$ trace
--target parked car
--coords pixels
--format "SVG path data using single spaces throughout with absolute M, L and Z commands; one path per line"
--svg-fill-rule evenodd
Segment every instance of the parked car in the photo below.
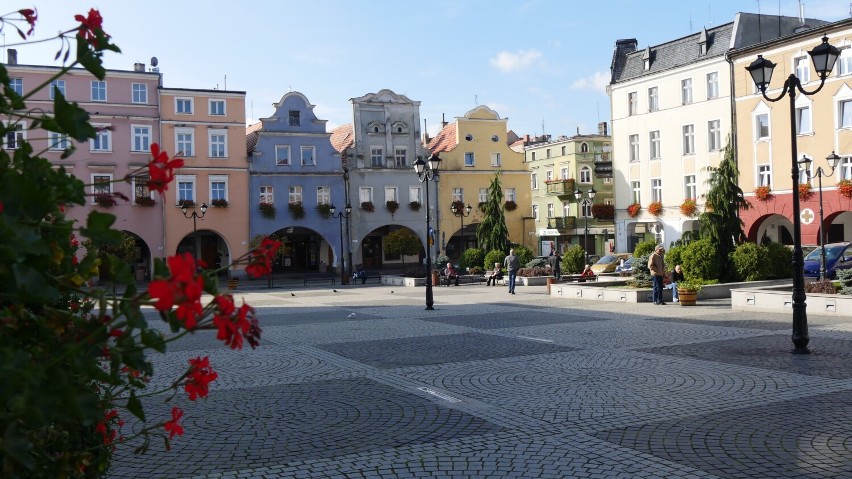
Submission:
M 615 272 L 626 275 L 629 275 L 633 273 L 633 265 L 634 257 L 632 256 L 621 262 L 615 267 Z
M 852 243 L 848 242 L 843 242 L 839 243 L 825 244 L 825 258 L 826 278 L 831 279 L 835 279 L 838 270 L 852 269 Z M 821 248 L 818 247 L 809 253 L 804 259 L 804 276 L 807 278 L 818 278 L 821 264 Z
M 616 267 L 620 264 L 622 259 L 625 261 L 632 256 L 626 252 L 621 254 L 611 254 L 603 257 L 591 266 L 592 271 L 597 275 L 597 274 L 614 272 Z

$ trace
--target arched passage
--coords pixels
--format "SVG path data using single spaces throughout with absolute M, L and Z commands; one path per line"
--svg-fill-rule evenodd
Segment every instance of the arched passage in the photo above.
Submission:
M 282 242 L 284 252 L 276 258 L 273 268 L 273 272 L 282 273 L 296 273 L 310 271 L 327 272 L 330 264 L 335 264 L 335 250 L 337 242 L 330 242 L 317 232 L 309 228 L 291 226 L 277 230 L 269 236 Z
M 227 266 L 231 261 L 230 249 L 223 237 L 213 230 L 201 229 L 196 232 L 195 237 L 192 232 L 182 238 L 177 247 L 176 253 L 180 254 L 185 253 L 189 253 L 199 260 L 202 265 L 209 269 L 217 269 L 223 266 Z
M 369 270 L 376 270 L 396 272 L 402 272 L 403 268 L 407 269 L 410 265 L 417 264 L 422 264 L 422 260 L 425 256 L 425 249 L 421 246 L 421 251 L 417 255 L 405 256 L 389 254 L 385 252 L 384 246 L 387 235 L 398 229 L 404 228 L 411 232 L 415 237 L 419 238 L 416 232 L 404 226 L 398 225 L 386 225 L 375 229 L 361 240 L 360 252 L 363 268 Z

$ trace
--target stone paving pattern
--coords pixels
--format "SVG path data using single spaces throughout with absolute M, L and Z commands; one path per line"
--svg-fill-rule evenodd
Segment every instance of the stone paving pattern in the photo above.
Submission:
M 181 374 L 190 358 L 207 355 L 219 375 L 207 399 L 190 402 L 181 392 L 170 403 L 156 396 L 144 400 L 149 420 L 166 416 L 174 404 L 185 409 L 185 435 L 173 439 L 171 452 L 155 439 L 146 455 L 132 455 L 132 447 L 119 448 L 109 478 L 417 478 L 421 477 L 560 478 L 852 478 L 852 321 L 809 314 L 812 355 L 792 355 L 791 314 L 731 312 L 725 300 L 702 301 L 697 307 L 597 302 L 548 297 L 544 287 L 519 287 L 512 297 L 502 287 L 435 288 L 435 311 L 425 311 L 425 289 L 362 285 L 330 288 L 264 289 L 236 292 L 256 309 L 264 330 L 261 348 L 233 352 L 215 340 L 215 331 L 202 331 L 170 345 L 168 354 L 154 356 L 156 375 L 150 387 L 160 387 Z M 125 434 L 139 426 L 128 423 Z M 156 314 L 146 315 L 156 325 Z

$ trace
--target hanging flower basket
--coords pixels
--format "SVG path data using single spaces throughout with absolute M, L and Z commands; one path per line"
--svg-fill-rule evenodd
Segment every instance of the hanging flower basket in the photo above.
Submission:
M 390 200 L 386 202 L 386 206 L 387 210 L 392 214 L 390 215 L 394 215 L 395 213 L 399 208 L 399 203 L 396 201 Z
M 627 207 L 627 211 L 628 215 L 632 218 L 634 218 L 640 214 L 641 210 L 641 205 L 638 203 L 633 203 Z
M 229 205 L 228 201 L 224 199 L 220 198 L 219 199 L 215 199 L 211 201 L 211 205 L 214 207 L 219 208 L 227 208 Z
M 368 212 L 374 212 L 375 208 L 373 203 L 371 202 L 373 201 L 365 201 L 360 204 L 361 209 Z
M 690 198 L 686 198 L 680 206 L 680 210 L 683 215 L 689 217 L 694 216 L 697 210 L 697 205 L 695 200 Z
M 852 180 L 844 179 L 837 183 L 837 188 L 840 194 L 847 198 L 852 198 Z
M 409 204 L 409 208 L 413 211 L 419 211 L 422 205 L 421 204 L 419 201 L 411 201 Z
M 651 215 L 659 217 L 662 214 L 663 206 L 661 202 L 653 202 L 648 205 L 648 210 Z
M 263 217 L 273 219 L 276 215 L 276 209 L 274 204 L 266 202 L 261 202 L 258 207 Z
M 758 200 L 763 201 L 769 201 L 772 197 L 771 190 L 769 186 L 758 186 L 754 191 L 755 196 Z
M 517 204 L 515 201 L 509 200 L 507 201 L 506 201 L 504 206 L 505 210 L 509 211 L 513 211 L 517 209 Z
M 808 201 L 813 195 L 812 187 L 811 187 L 810 183 L 800 183 L 798 186 L 798 192 L 800 200 L 804 201 Z
M 98 206 L 108 208 L 116 205 L 117 203 L 115 199 L 111 194 L 105 193 L 95 194 L 95 202 Z
M 139 205 L 140 206 L 153 206 L 157 203 L 156 202 L 152 197 L 148 196 L 139 196 L 135 197 L 135 204 Z
M 592 215 L 595 219 L 606 220 L 610 220 L 614 219 L 615 214 L 615 210 L 614 205 L 604 204 L 593 204 L 591 208 Z
M 316 209 L 322 218 L 328 219 L 331 215 L 331 206 L 328 204 L 318 204 L 316 208 Z
M 303 206 L 301 202 L 288 203 L 288 208 L 292 215 L 294 219 L 302 219 L 305 215 L 305 211 Z

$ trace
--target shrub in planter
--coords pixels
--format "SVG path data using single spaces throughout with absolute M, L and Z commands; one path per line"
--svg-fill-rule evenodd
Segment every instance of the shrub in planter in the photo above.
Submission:
M 399 203 L 396 201 L 390 200 L 386 202 L 386 208 L 393 216 L 399 207 Z
M 360 207 L 361 209 L 368 212 L 374 212 L 375 206 L 374 208 L 374 204 L 371 201 L 361 202 Z
M 720 276 L 721 268 L 728 265 L 727 258 L 720 258 L 716 245 L 708 239 L 700 239 L 689 244 L 682 253 L 682 265 L 686 279 L 693 280 L 717 280 Z
M 138 196 L 134 198 L 137 205 L 144 206 L 153 206 L 157 203 L 156 202 L 152 197 L 148 196 Z
M 676 245 L 667 250 L 665 254 L 665 263 L 667 266 L 668 271 L 672 269 L 677 265 L 682 265 L 682 254 L 685 246 L 680 245 Z
M 838 270 L 836 274 L 837 274 L 837 278 L 840 284 L 839 294 L 848 295 L 852 295 L 852 270 Z
M 331 205 L 329 204 L 318 204 L 316 207 L 317 212 L 321 215 L 320 216 L 327 219 L 331 216 Z
M 273 219 L 276 215 L 276 209 L 273 203 L 264 202 L 260 202 L 258 207 L 263 217 Z
M 211 205 L 214 207 L 221 208 L 227 208 L 229 205 L 228 201 L 220 198 L 221 199 L 215 199 L 211 201 Z
M 485 253 L 481 249 L 475 248 L 469 248 L 462 253 L 461 260 L 461 267 L 463 268 L 479 266 L 483 265 Z
M 512 211 L 516 210 L 518 206 L 516 202 L 511 200 L 507 200 L 504 205 L 504 209 L 508 211 Z
M 419 211 L 422 205 L 421 204 L 419 201 L 411 201 L 409 204 L 409 208 L 413 211 Z
M 301 202 L 288 203 L 288 208 L 290 212 L 294 219 L 300 219 L 304 218 L 305 214 L 304 206 Z
M 584 270 L 585 256 L 585 251 L 581 245 L 577 244 L 578 245 L 573 245 L 564 251 L 562 257 L 562 271 L 568 274 L 579 274 Z
M 487 270 L 492 270 L 495 263 L 499 263 L 502 267 L 506 255 L 502 251 L 496 250 L 491 250 L 485 255 L 484 260 L 484 265 Z
M 632 255 L 636 257 L 643 256 L 649 256 L 655 251 L 656 243 L 653 241 L 645 241 L 637 244 Z
M 517 272 L 517 276 L 529 277 L 533 277 L 552 276 L 552 273 L 550 267 L 532 267 L 526 268 L 520 268 Z
M 436 270 L 444 269 L 449 261 L 449 259 L 447 255 L 441 254 L 436 257 L 433 266 Z
M 767 279 L 780 279 L 792 277 L 792 250 L 781 243 L 775 242 L 771 242 L 765 245 L 767 257 L 767 262 L 769 265 L 769 269 L 767 273 Z
M 805 292 L 809 294 L 811 293 L 822 294 L 837 294 L 838 290 L 833 281 L 829 280 L 815 281 L 805 283 Z
M 515 246 L 514 249 L 515 255 L 518 257 L 520 265 L 524 265 L 532 260 L 535 256 L 532 251 L 528 248 L 524 246 Z
M 629 284 L 635 288 L 648 288 L 652 287 L 652 278 L 647 264 L 649 255 L 638 256 L 634 255 L 633 266 L 633 272 L 632 279 Z
M 549 265 L 547 259 L 542 257 L 537 257 L 523 265 L 525 268 L 546 267 Z
M 765 279 L 769 276 L 770 266 L 767 251 L 763 246 L 750 242 L 738 245 L 732 254 L 732 261 L 736 275 L 740 279 L 746 281 L 757 281 Z

